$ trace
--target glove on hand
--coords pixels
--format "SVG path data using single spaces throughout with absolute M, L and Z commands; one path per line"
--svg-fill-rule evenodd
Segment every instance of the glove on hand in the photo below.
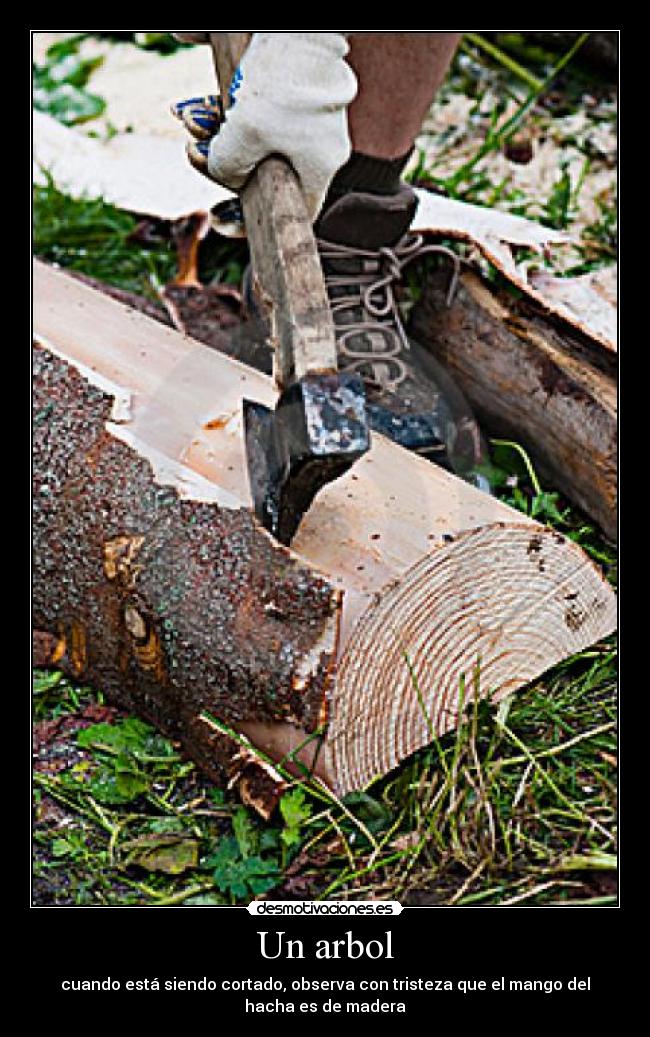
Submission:
M 195 101 L 181 103 L 173 110 L 197 138 L 210 139 L 209 148 L 198 146 L 198 153 L 189 155 L 199 167 L 202 160 L 210 177 L 235 191 L 241 188 L 255 167 L 269 154 L 280 154 L 290 162 L 299 178 L 310 217 L 316 219 L 333 176 L 349 157 L 351 149 L 346 110 L 358 90 L 356 77 L 344 59 L 348 49 L 345 33 L 336 32 L 306 33 L 255 32 L 241 61 L 232 90 L 236 102 L 220 126 L 213 106 L 207 105 L 203 113 Z

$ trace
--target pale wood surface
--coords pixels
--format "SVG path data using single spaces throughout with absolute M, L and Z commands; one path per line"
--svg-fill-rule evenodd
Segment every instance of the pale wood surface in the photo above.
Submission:
M 339 793 L 358 787 L 455 723 L 454 705 L 462 676 L 469 686 L 480 659 L 482 694 L 504 695 L 544 672 L 550 666 L 610 633 L 616 625 L 616 598 L 598 570 L 576 545 L 377 435 L 370 450 L 345 477 L 327 487 L 314 502 L 288 555 L 341 590 L 337 676 L 328 693 L 331 724 L 319 771 Z M 145 453 L 155 451 L 172 465 L 171 481 L 185 478 L 188 499 L 204 492 L 192 482 L 198 476 L 219 489 L 221 507 L 250 507 L 240 414 L 243 395 L 271 405 L 276 395 L 268 378 L 194 342 L 37 261 L 34 276 L 34 337 L 93 377 L 111 381 L 123 402 L 110 426 L 111 433 Z M 275 746 L 279 755 L 305 736 L 295 725 L 247 722 L 239 727 L 263 748 Z
M 34 335 L 66 356 L 90 368 L 131 394 L 131 418 L 124 430 L 161 453 L 197 472 L 248 507 L 252 506 L 246 473 L 241 406 L 243 396 L 273 407 L 277 395 L 269 378 L 135 312 L 37 260 L 34 267 Z M 416 455 L 409 454 L 381 436 L 373 435 L 371 449 L 344 477 L 324 488 L 302 523 L 291 549 L 318 567 L 327 569 L 338 583 L 368 599 L 390 580 L 397 578 L 447 533 L 499 521 L 524 521 L 523 516 Z

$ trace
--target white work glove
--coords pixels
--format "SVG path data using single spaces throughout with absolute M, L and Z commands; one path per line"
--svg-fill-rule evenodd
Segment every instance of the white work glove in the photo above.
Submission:
M 357 93 L 356 76 L 344 59 L 348 51 L 347 37 L 341 32 L 255 32 L 240 64 L 233 89 L 234 103 L 220 127 L 210 98 L 180 103 L 173 109 L 190 131 L 205 143 L 188 149 L 191 158 L 200 169 L 202 157 L 208 176 L 234 190 L 240 189 L 256 166 L 269 154 L 281 154 L 291 163 L 299 179 L 310 216 L 314 221 L 319 212 L 334 174 L 347 160 L 351 151 L 346 109 Z M 199 32 L 174 34 L 196 38 L 204 35 Z

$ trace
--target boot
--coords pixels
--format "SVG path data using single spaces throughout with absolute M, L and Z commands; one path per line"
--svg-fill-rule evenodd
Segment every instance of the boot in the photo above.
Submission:
M 317 222 L 315 232 L 336 331 L 340 370 L 354 370 L 362 376 L 365 386 L 370 427 L 408 449 L 417 452 L 487 488 L 473 473 L 484 454 L 480 433 L 465 402 L 447 374 L 428 352 L 407 336 L 393 291 L 408 265 L 430 253 L 442 253 L 454 264 L 449 296 L 453 294 L 460 262 L 455 254 L 442 246 L 425 244 L 421 236 L 408 232 L 418 204 L 414 190 L 404 184 L 392 195 L 357 192 L 348 192 L 329 204 Z

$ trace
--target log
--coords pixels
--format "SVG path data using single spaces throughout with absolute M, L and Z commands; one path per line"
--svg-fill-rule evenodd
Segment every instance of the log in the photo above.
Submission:
M 616 623 L 615 594 L 579 546 L 379 436 L 357 466 L 319 494 L 290 549 L 278 544 L 253 518 L 245 471 L 241 414 L 242 394 L 271 406 L 276 394 L 270 379 L 37 262 L 34 275 L 34 626 L 57 639 L 50 659 L 171 734 L 214 777 L 225 740 L 206 715 L 215 717 L 277 762 L 308 740 L 297 755 L 339 796 L 362 786 L 458 723 L 461 687 L 497 702 L 559 661 L 610 634 Z M 239 752 L 239 780 L 250 754 Z
M 452 307 L 445 304 L 446 285 L 443 277 L 433 276 L 411 316 L 410 332 L 445 366 L 465 394 L 479 420 L 492 433 L 517 440 L 527 449 L 543 477 L 592 518 L 612 541 L 617 539 L 617 355 L 574 327 L 537 309 L 530 301 L 490 287 L 471 271 L 463 273 Z

